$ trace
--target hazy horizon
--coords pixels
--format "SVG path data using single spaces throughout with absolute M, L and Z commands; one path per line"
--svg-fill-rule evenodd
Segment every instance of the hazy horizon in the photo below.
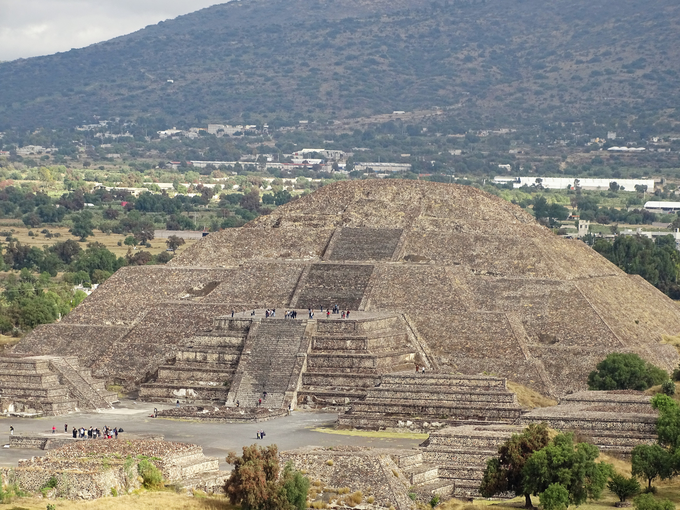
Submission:
M 147 26 L 210 6 L 227 2 L 225 0 L 69 0 L 0 0 L 0 61 L 7 61 L 68 51 L 74 48 L 80 48 L 116 37 L 134 32 Z

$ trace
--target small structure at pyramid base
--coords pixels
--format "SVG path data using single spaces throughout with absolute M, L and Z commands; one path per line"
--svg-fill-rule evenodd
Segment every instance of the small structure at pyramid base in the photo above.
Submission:
M 220 471 L 218 459 L 205 456 L 201 447 L 197 445 L 156 440 L 112 440 L 100 439 L 75 442 L 57 449 L 48 451 L 45 456 L 19 461 L 18 468 L 0 468 L 0 477 L 3 483 L 16 483 L 23 490 L 30 493 L 42 492 L 51 480 L 56 480 L 56 486 L 47 492 L 47 498 L 93 499 L 119 494 L 124 494 L 140 487 L 140 479 L 136 464 L 145 457 L 161 471 L 166 484 L 174 484 L 188 490 L 198 489 L 211 493 L 223 492 L 224 483 L 229 473 Z
M 81 367 L 76 356 L 37 356 L 27 357 L 14 356 L 0 358 L 0 410 L 4 415 L 25 416 L 54 416 L 66 414 L 80 410 L 95 410 L 111 408 L 113 403 L 118 401 L 117 395 L 106 390 L 104 381 L 93 378 L 89 369 Z
M 564 397 L 557 406 L 535 409 L 524 414 L 514 424 L 482 424 L 447 427 L 430 433 L 429 437 L 421 446 L 420 450 L 424 463 L 437 467 L 439 477 L 454 484 L 453 496 L 459 498 L 481 497 L 479 490 L 487 460 L 497 455 L 499 447 L 514 434 L 520 434 L 528 424 L 546 423 L 550 428 L 567 433 L 574 433 L 576 442 L 588 442 L 598 447 L 601 452 L 629 455 L 633 447 L 639 444 L 653 444 L 656 440 L 656 423 L 657 415 L 650 405 L 650 397 L 641 392 L 627 391 L 590 391 L 577 393 Z M 496 495 L 498 497 L 515 497 L 512 493 Z

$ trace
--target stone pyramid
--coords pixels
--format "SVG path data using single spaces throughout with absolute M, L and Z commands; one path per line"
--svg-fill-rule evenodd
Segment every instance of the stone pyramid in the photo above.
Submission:
M 173 357 L 181 344 L 210 326 L 214 317 L 252 308 L 303 309 L 339 305 L 342 309 L 403 313 L 434 366 L 450 373 L 498 375 L 529 386 L 545 394 L 557 396 L 585 388 L 587 375 L 609 352 L 633 352 L 669 371 L 679 363 L 676 349 L 661 343 L 664 336 L 680 333 L 680 307 L 637 275 L 629 276 L 578 240 L 563 240 L 535 222 L 524 210 L 488 193 L 467 186 L 398 180 L 339 182 L 285 205 L 243 227 L 211 234 L 164 266 L 123 267 L 60 323 L 37 328 L 16 347 L 17 353 L 75 355 L 98 376 L 133 387 L 154 378 L 159 366 Z

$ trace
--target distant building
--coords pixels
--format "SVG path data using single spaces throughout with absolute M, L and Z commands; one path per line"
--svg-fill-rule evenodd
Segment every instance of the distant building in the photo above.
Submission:
M 670 213 L 680 211 L 680 202 L 660 201 L 649 201 L 644 204 L 644 209 L 654 212 Z
M 514 188 L 520 188 L 523 186 L 541 186 L 546 189 L 563 189 L 580 187 L 581 189 L 592 190 L 605 190 L 609 189 L 610 183 L 615 182 L 620 186 L 623 191 L 634 191 L 636 185 L 646 186 L 650 192 L 654 189 L 654 179 L 616 179 L 612 178 L 608 179 L 586 178 L 548 177 L 510 177 L 498 176 L 494 178 L 494 182 L 498 184 L 503 184 L 512 183 Z

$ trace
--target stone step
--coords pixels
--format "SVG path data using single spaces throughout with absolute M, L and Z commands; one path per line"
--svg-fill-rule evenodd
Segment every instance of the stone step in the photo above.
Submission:
M 317 371 L 321 369 L 352 370 L 373 370 L 383 368 L 392 368 L 396 365 L 402 365 L 415 360 L 415 352 L 408 350 L 399 350 L 391 353 L 379 355 L 373 354 L 308 354 L 307 363 L 310 371 Z
M 68 388 L 59 386 L 51 388 L 37 388 L 29 386 L 10 386 L 3 384 L 0 388 L 0 396 L 5 397 L 17 397 L 15 398 L 25 397 L 44 398 L 48 399 L 68 396 Z
M 506 389 L 506 383 L 505 379 L 481 376 L 459 376 L 429 372 L 422 374 L 395 374 L 387 375 L 383 377 L 382 387 L 389 388 L 398 388 L 404 385 L 411 385 L 423 387 L 430 386 L 435 386 L 437 390 L 446 387 L 482 387 Z
M 457 498 L 480 498 L 481 494 L 479 493 L 479 489 L 480 483 L 476 481 L 460 480 L 453 480 L 454 486 L 453 496 Z
M 412 453 L 399 456 L 397 460 L 397 465 L 403 470 L 407 469 L 414 466 L 417 466 L 423 463 L 423 456 L 422 452 L 413 451 Z
M 439 479 L 438 466 L 431 464 L 420 464 L 422 465 L 408 467 L 403 469 L 404 473 L 408 476 L 409 480 L 412 485 L 421 485 L 433 482 Z
M 382 385 L 373 389 L 371 393 L 372 398 L 386 400 L 407 398 L 417 400 L 459 401 L 466 401 L 502 403 L 517 405 L 517 400 L 515 394 L 509 392 L 493 391 L 468 391 L 461 389 L 452 389 L 446 388 L 439 392 L 435 393 L 430 390 L 411 386 L 397 389 L 389 388 L 384 388 Z
M 489 421 L 458 417 L 446 419 L 440 419 L 436 417 L 408 416 L 393 416 L 376 413 L 363 413 L 347 412 L 338 415 L 338 424 L 339 428 L 352 428 L 374 430 L 378 430 L 390 428 L 401 430 L 417 431 L 421 430 L 430 432 L 436 430 L 449 426 L 476 425 L 488 424 Z
M 380 375 L 373 373 L 350 373 L 333 371 L 329 369 L 328 371 L 322 371 L 318 370 L 305 372 L 302 377 L 303 386 L 316 387 L 353 387 L 362 388 L 373 387 L 380 382 Z
M 370 390 L 365 400 L 355 404 L 350 412 L 367 415 L 374 414 L 398 416 L 410 416 L 427 417 L 438 420 L 462 419 L 482 422 L 497 421 L 514 421 L 522 415 L 522 410 L 514 406 L 500 404 L 486 405 L 474 403 L 453 402 L 414 401 L 410 402 L 404 401 L 381 401 L 377 399 L 372 399 Z
M 431 496 L 438 495 L 443 499 L 450 498 L 454 491 L 455 484 L 452 480 L 439 479 L 428 483 L 416 486 L 416 491 L 424 496 L 428 500 Z
M 228 352 L 217 350 L 202 350 L 181 350 L 177 352 L 175 357 L 176 363 L 181 362 L 187 362 L 225 364 L 236 365 L 241 355 L 241 351 Z
M 230 380 L 234 374 L 235 368 L 229 368 L 221 366 L 217 367 L 211 366 L 196 367 L 174 366 L 163 366 L 159 367 L 157 381 L 158 382 L 191 381 L 203 381 L 223 383 Z

